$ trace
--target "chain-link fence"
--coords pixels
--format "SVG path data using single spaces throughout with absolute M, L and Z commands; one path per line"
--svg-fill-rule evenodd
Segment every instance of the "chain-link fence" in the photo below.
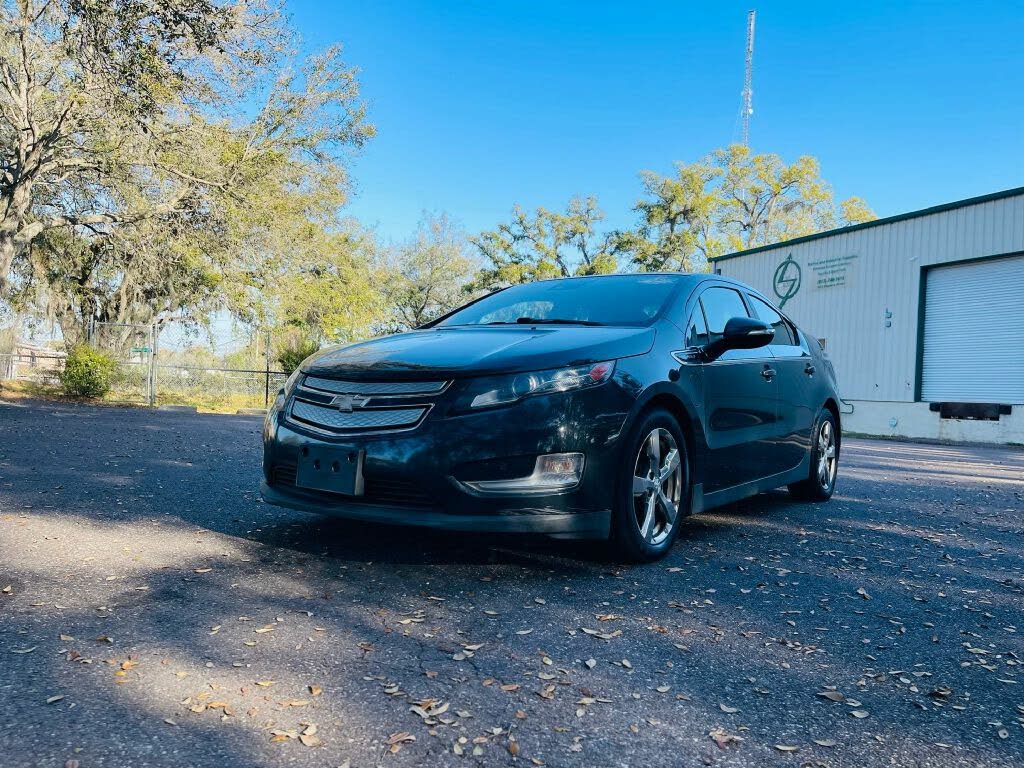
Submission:
M 112 389 L 107 398 L 117 401 L 153 405 L 157 403 L 154 386 L 154 357 L 155 331 L 152 325 L 99 322 L 95 322 L 90 329 L 88 341 L 90 345 L 111 355 L 118 363 L 118 371 L 112 383 Z
M 41 352 L 32 350 L 0 353 L 0 380 L 15 381 L 45 385 L 56 385 L 59 381 L 59 376 L 63 366 L 65 355 L 54 352 Z
M 206 408 L 222 409 L 263 408 L 283 384 L 287 377 L 284 372 L 248 369 L 201 367 L 159 363 L 155 366 L 156 376 L 156 397 L 159 404 L 181 403 Z
M 16 313 L 0 300 L 0 381 L 14 381 L 29 385 L 37 385 L 41 387 L 51 387 L 58 383 L 60 373 L 63 369 L 65 356 L 61 344 L 54 344 L 52 329 L 46 329 L 45 324 L 33 318 Z
M 148 405 L 181 404 L 222 411 L 266 407 L 287 378 L 268 354 L 270 339 L 268 334 L 230 328 L 201 329 L 179 323 L 159 325 L 95 322 L 88 330 L 88 344 L 112 357 L 117 362 L 117 371 L 107 400 Z M 39 343 L 24 340 L 18 327 L 11 327 L 0 342 L 0 380 L 15 381 L 53 393 L 63 369 L 66 353 L 59 339 Z
M 155 359 L 153 388 L 158 403 L 182 403 L 221 410 L 266 407 L 287 377 L 268 357 L 269 339 L 268 334 L 223 325 L 211 328 L 202 328 L 174 322 L 162 325 L 154 334 Z

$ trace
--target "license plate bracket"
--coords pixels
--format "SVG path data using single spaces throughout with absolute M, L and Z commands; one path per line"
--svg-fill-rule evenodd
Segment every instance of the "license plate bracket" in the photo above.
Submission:
M 297 464 L 296 485 L 303 488 L 352 496 L 363 496 L 363 469 L 365 450 L 338 446 L 320 446 L 312 445 L 301 448 Z

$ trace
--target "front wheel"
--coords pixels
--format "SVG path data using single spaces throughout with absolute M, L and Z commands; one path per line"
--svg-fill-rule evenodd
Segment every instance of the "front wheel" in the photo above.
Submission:
M 807 479 L 788 486 L 791 494 L 796 498 L 813 501 L 826 501 L 831 497 L 834 491 L 837 476 L 839 453 L 839 437 L 835 417 L 829 409 L 823 409 L 816 423 L 815 437 L 811 447 L 809 474 Z
M 680 519 L 687 514 L 689 501 L 689 466 L 685 439 L 675 418 L 668 411 L 654 410 L 641 419 L 631 432 L 625 448 L 617 485 L 615 510 L 613 515 L 612 538 L 618 555 L 632 562 L 648 562 L 662 557 L 671 547 L 677 535 Z

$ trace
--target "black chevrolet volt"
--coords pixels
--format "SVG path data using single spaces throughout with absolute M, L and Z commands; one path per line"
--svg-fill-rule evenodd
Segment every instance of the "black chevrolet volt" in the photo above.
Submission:
M 835 487 L 841 434 L 835 373 L 821 346 L 749 286 L 716 275 L 646 273 L 558 279 L 514 286 L 488 295 L 413 331 L 323 350 L 305 361 L 278 394 L 265 420 L 263 498 L 273 504 L 356 520 L 474 532 L 534 532 L 564 538 L 611 538 L 622 558 L 644 562 L 661 556 L 673 545 L 683 517 L 784 485 L 800 500 L 827 501 Z

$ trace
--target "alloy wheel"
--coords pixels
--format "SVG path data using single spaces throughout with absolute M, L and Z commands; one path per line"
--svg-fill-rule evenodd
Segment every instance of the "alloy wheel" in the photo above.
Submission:
M 640 446 L 635 463 L 632 492 L 635 517 L 641 537 L 651 545 L 661 544 L 671 533 L 676 523 L 683 486 L 684 470 L 675 438 L 668 430 L 659 427 L 652 430 Z
M 831 488 L 836 476 L 837 468 L 836 443 L 834 426 L 830 420 L 823 420 L 818 435 L 818 457 L 817 478 L 822 489 L 827 491 Z

